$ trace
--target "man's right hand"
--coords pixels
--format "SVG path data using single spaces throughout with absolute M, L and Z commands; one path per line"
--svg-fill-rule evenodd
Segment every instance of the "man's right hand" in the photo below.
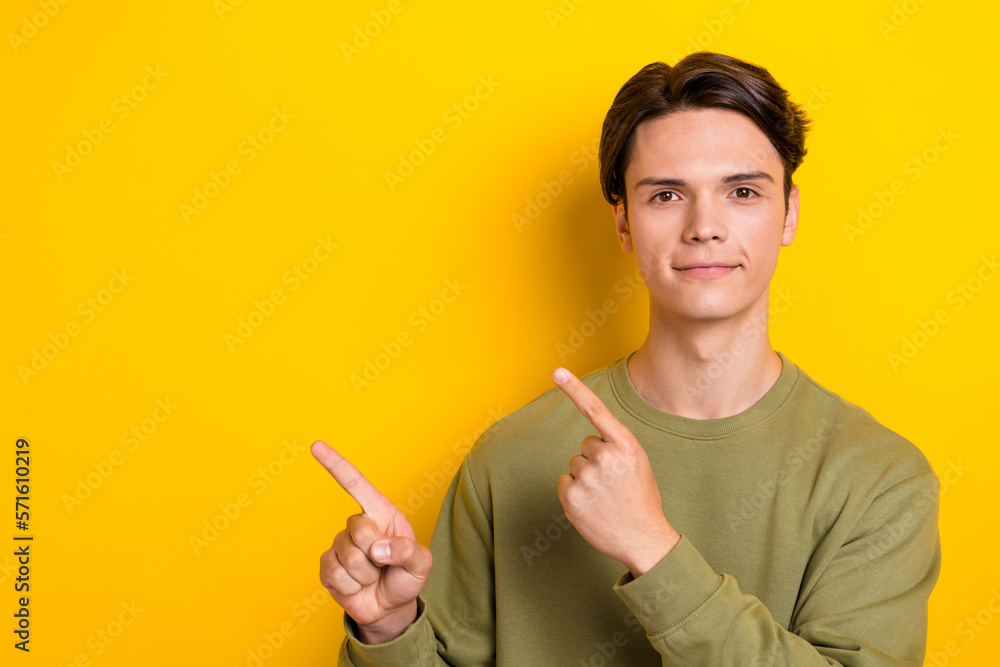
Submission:
M 315 441 L 311 447 L 311 453 L 360 506 L 363 513 L 350 516 L 345 529 L 335 536 L 332 548 L 321 554 L 320 581 L 357 624 L 361 641 L 368 644 L 385 643 L 399 636 L 415 621 L 417 614 L 416 598 L 424 587 L 432 565 L 431 551 L 416 541 L 414 531 L 403 513 L 374 487 L 351 463 L 323 441 Z

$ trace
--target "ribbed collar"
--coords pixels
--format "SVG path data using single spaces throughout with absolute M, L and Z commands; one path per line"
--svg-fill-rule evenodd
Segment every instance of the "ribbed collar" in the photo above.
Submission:
M 646 401 L 636 390 L 627 371 L 628 360 L 634 355 L 634 351 L 627 356 L 612 363 L 609 369 L 612 391 L 625 410 L 641 421 L 654 428 L 692 439 L 720 439 L 760 424 L 775 415 L 790 396 L 799 375 L 799 368 L 781 353 L 776 351 L 782 362 L 782 369 L 776 382 L 759 401 L 746 410 L 738 414 L 718 419 L 700 420 L 675 415 L 662 411 Z

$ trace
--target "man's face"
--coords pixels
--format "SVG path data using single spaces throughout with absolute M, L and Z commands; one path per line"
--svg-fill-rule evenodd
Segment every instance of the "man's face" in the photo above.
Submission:
M 677 112 L 641 123 L 636 129 L 631 160 L 625 172 L 629 220 L 621 203 L 614 208 L 619 239 L 624 252 L 634 251 L 654 307 L 667 316 L 688 320 L 720 320 L 767 311 L 768 286 L 775 270 L 780 246 L 789 245 L 795 236 L 798 213 L 798 190 L 792 186 L 786 214 L 783 187 L 783 165 L 767 137 L 748 116 L 722 108 Z

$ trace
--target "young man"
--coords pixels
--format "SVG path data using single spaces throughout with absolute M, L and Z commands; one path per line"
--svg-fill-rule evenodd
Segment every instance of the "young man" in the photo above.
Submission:
M 406 518 L 341 455 L 317 440 L 311 452 L 362 506 L 321 559 L 321 580 L 347 612 L 339 664 L 354 665 L 860 665 L 921 665 L 925 649 L 928 598 L 940 571 L 936 476 L 919 449 L 815 382 L 771 346 L 767 334 L 769 286 L 781 247 L 792 243 L 798 222 L 799 194 L 790 177 L 803 159 L 806 118 L 766 70 L 727 56 L 697 52 L 672 67 L 657 62 L 642 69 L 619 92 L 605 120 L 600 149 L 602 188 L 613 209 L 621 249 L 634 253 L 649 294 L 650 330 L 638 350 L 578 379 L 561 367 L 552 374 L 557 386 L 493 425 L 477 442 L 448 489 L 429 549 L 417 543 Z

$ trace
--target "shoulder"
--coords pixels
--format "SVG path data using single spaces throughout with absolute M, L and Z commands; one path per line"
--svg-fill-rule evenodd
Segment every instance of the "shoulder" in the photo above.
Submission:
M 831 465 L 836 469 L 853 470 L 854 474 L 865 471 L 878 477 L 880 486 L 884 488 L 914 476 L 933 473 L 933 469 L 923 452 L 911 441 L 881 423 L 869 412 L 818 382 L 796 365 L 798 378 L 790 400 L 796 413 L 814 420 L 817 425 L 816 436 L 821 441 L 826 465 Z

